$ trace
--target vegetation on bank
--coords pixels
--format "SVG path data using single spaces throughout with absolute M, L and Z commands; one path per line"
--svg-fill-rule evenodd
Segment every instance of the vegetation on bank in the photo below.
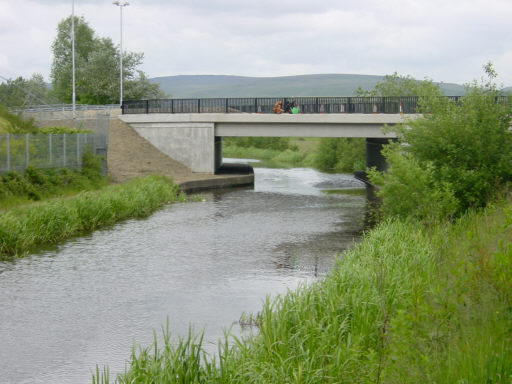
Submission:
M 20 116 L 22 115 L 11 113 L 6 106 L 0 104 L 0 134 L 4 133 L 17 134 L 23 134 L 27 133 L 34 134 L 51 134 L 74 133 L 90 133 L 90 131 L 74 128 L 67 126 L 56 126 L 38 127 L 35 123 L 34 119 L 25 119 Z
M 147 216 L 164 204 L 183 198 L 178 192 L 178 187 L 168 178 L 157 176 L 150 176 L 122 184 L 108 186 L 96 191 L 85 191 L 71 197 L 57 198 L 25 206 L 16 207 L 0 213 L 0 255 L 6 256 L 21 255 L 37 246 L 55 243 L 67 238 L 89 232 L 104 226 L 110 225 L 128 218 Z
M 254 138 L 225 138 L 223 144 L 223 153 L 224 157 L 243 158 L 249 158 L 261 160 L 262 165 L 270 167 L 281 167 L 285 168 L 296 167 L 309 167 L 318 169 L 325 172 L 348 173 L 365 168 L 365 140 L 356 138 L 324 138 L 320 139 L 304 138 L 293 139 L 289 138 Z
M 107 179 L 101 174 L 101 168 L 100 159 L 89 152 L 85 152 L 82 157 L 82 166 L 81 170 L 71 170 L 66 168 L 56 169 L 41 169 L 33 167 L 28 167 L 23 173 L 13 172 L 6 172 L 0 176 L 0 211 L 18 205 L 27 204 L 37 201 L 59 196 L 66 196 L 77 193 L 81 191 L 98 189 L 108 184 Z
M 457 102 L 439 96 L 435 89 L 423 95 L 419 112 L 423 113 L 423 117 L 411 120 L 404 124 L 393 127 L 399 138 L 398 143 L 388 146 L 384 153 L 389 166 L 388 172 L 380 173 L 374 170 L 370 174 L 370 180 L 381 188 L 377 195 L 382 199 L 382 211 L 385 215 L 406 218 L 412 217 L 422 220 L 438 220 L 460 215 L 470 208 L 484 207 L 497 191 L 506 188 L 512 180 L 512 135 L 509 130 L 512 123 L 512 105 L 496 103 L 496 98 L 500 93 L 494 82 L 496 74 L 490 63 L 484 67 L 489 78 L 483 84 L 474 83 L 467 86 L 466 96 Z
M 512 247 L 509 241 L 512 235 L 512 204 L 511 200 L 490 205 L 484 212 L 468 212 L 454 223 L 440 223 L 430 227 L 412 221 L 386 220 L 365 236 L 361 243 L 343 254 L 325 280 L 272 299 L 267 299 L 255 320 L 259 325 L 259 332 L 250 339 L 227 339 L 219 344 L 218 357 L 208 358 L 204 353 L 201 337 L 191 334 L 175 343 L 166 329 L 163 345 L 155 344 L 143 349 L 134 348 L 127 371 L 117 376 L 118 383 L 438 383 L 509 383 L 512 377 Z M 95 375 L 93 383 L 106 382 L 105 374 Z
M 382 185 L 379 194 L 383 202 L 379 224 L 365 235 L 362 242 L 340 256 L 336 266 L 324 280 L 266 301 L 260 314 L 248 318 L 259 327 L 259 333 L 245 339 L 228 337 L 219 343 L 218 355 L 210 357 L 204 353 L 201 336 L 189 335 L 173 343 L 168 328 L 164 330 L 163 345 L 154 344 L 144 349 L 134 349 L 127 370 L 115 379 L 120 383 L 457 383 L 512 383 L 512 198 L 510 194 L 512 143 L 509 130 L 512 112 L 509 106 L 497 106 L 494 102 L 493 69 L 489 64 L 486 69 L 492 81 L 483 85 L 473 84 L 463 102 L 448 104 L 437 97 L 425 97 L 425 117 L 409 123 L 410 129 L 398 129 L 406 140 L 387 148 L 386 155 L 391 167 L 387 173 L 372 172 L 372 177 Z M 101 373 L 98 369 L 92 383 L 108 382 L 108 369 Z

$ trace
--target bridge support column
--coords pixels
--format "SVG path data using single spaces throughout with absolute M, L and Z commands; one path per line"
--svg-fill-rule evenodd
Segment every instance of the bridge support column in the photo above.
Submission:
M 215 169 L 214 170 L 216 174 L 217 172 L 222 165 L 222 137 L 215 137 L 214 140 L 214 165 Z
M 373 167 L 380 171 L 385 171 L 388 167 L 386 160 L 381 152 L 384 146 L 394 139 L 374 138 L 366 138 L 366 167 L 370 168 Z

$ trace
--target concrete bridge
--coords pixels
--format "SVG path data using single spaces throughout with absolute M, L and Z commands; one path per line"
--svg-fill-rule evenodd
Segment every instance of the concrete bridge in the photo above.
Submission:
M 187 166 L 194 172 L 215 174 L 221 165 L 222 159 L 222 137 L 338 137 L 365 138 L 367 143 L 367 166 L 375 166 L 380 169 L 385 169 L 385 163 L 381 153 L 382 145 L 395 137 L 392 133 L 385 134 L 381 131 L 384 125 L 392 126 L 416 115 L 390 114 L 269 114 L 247 113 L 155 113 L 151 114 L 120 114 L 119 119 L 130 126 L 142 137 L 163 153 Z

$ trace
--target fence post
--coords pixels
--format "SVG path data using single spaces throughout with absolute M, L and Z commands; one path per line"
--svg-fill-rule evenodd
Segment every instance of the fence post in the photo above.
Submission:
M 81 169 L 80 158 L 80 133 L 77 133 L 76 136 L 76 149 L 77 167 L 79 169 Z
M 25 134 L 25 145 L 26 157 L 25 155 L 26 161 L 26 167 L 30 166 L 29 165 L 30 160 L 29 153 L 29 133 Z
M 228 100 L 226 97 L 225 102 L 225 113 L 228 113 Z
M 52 162 L 52 135 L 50 132 L 49 137 L 49 165 L 51 168 Z
M 67 134 L 63 133 L 63 166 L 65 169 L 66 165 L 66 135 Z
M 200 109 L 201 105 L 200 100 L 202 99 L 198 98 L 198 102 L 197 109 L 198 107 L 197 113 L 201 113 Z
M 10 135 L 8 132 L 6 135 L 6 145 L 7 167 L 7 171 L 10 171 L 11 166 L 10 151 Z

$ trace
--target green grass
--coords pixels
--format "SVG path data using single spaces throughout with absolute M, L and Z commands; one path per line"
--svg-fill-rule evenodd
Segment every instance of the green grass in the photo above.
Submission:
M 427 227 L 419 222 L 387 220 L 365 235 L 362 242 L 340 256 L 336 266 L 324 280 L 266 301 L 256 318 L 260 333 L 245 340 L 233 338 L 220 343 L 218 355 L 212 360 L 203 353 L 201 336 L 190 335 L 172 344 L 168 327 L 164 333 L 164 343 L 162 348 L 155 343 L 146 349 L 134 350 L 127 371 L 117 376 L 118 383 L 444 383 L 512 383 L 512 202 L 508 200 L 489 205 L 485 211 L 468 213 L 454 223 L 440 223 Z
M 34 167 L 28 167 L 23 173 L 13 172 L 6 172 L 0 176 L 0 212 L 18 206 L 31 204 L 35 201 L 40 201 L 56 197 L 63 197 L 72 195 L 83 191 L 100 189 L 108 184 L 108 180 L 101 174 L 101 168 L 100 159 L 96 156 L 86 151 L 82 158 L 82 170 L 72 170 L 64 168 L 58 169 L 41 169 Z
M 112 185 L 96 191 L 86 191 L 71 197 L 53 199 L 35 204 L 13 208 L 0 213 L 0 256 L 6 257 L 21 256 L 30 250 L 42 245 L 56 243 L 70 237 L 89 232 L 101 227 L 113 224 L 127 218 L 147 216 L 163 205 L 183 197 L 179 195 L 177 186 L 168 178 L 156 176 L 151 176 L 145 178 L 134 180 L 124 184 Z
M 223 145 L 223 156 L 234 158 L 247 158 L 260 160 L 259 166 L 274 168 L 308 167 L 313 166 L 316 154 L 311 152 L 296 151 L 289 149 L 283 151 L 250 147 L 240 147 L 233 145 Z

